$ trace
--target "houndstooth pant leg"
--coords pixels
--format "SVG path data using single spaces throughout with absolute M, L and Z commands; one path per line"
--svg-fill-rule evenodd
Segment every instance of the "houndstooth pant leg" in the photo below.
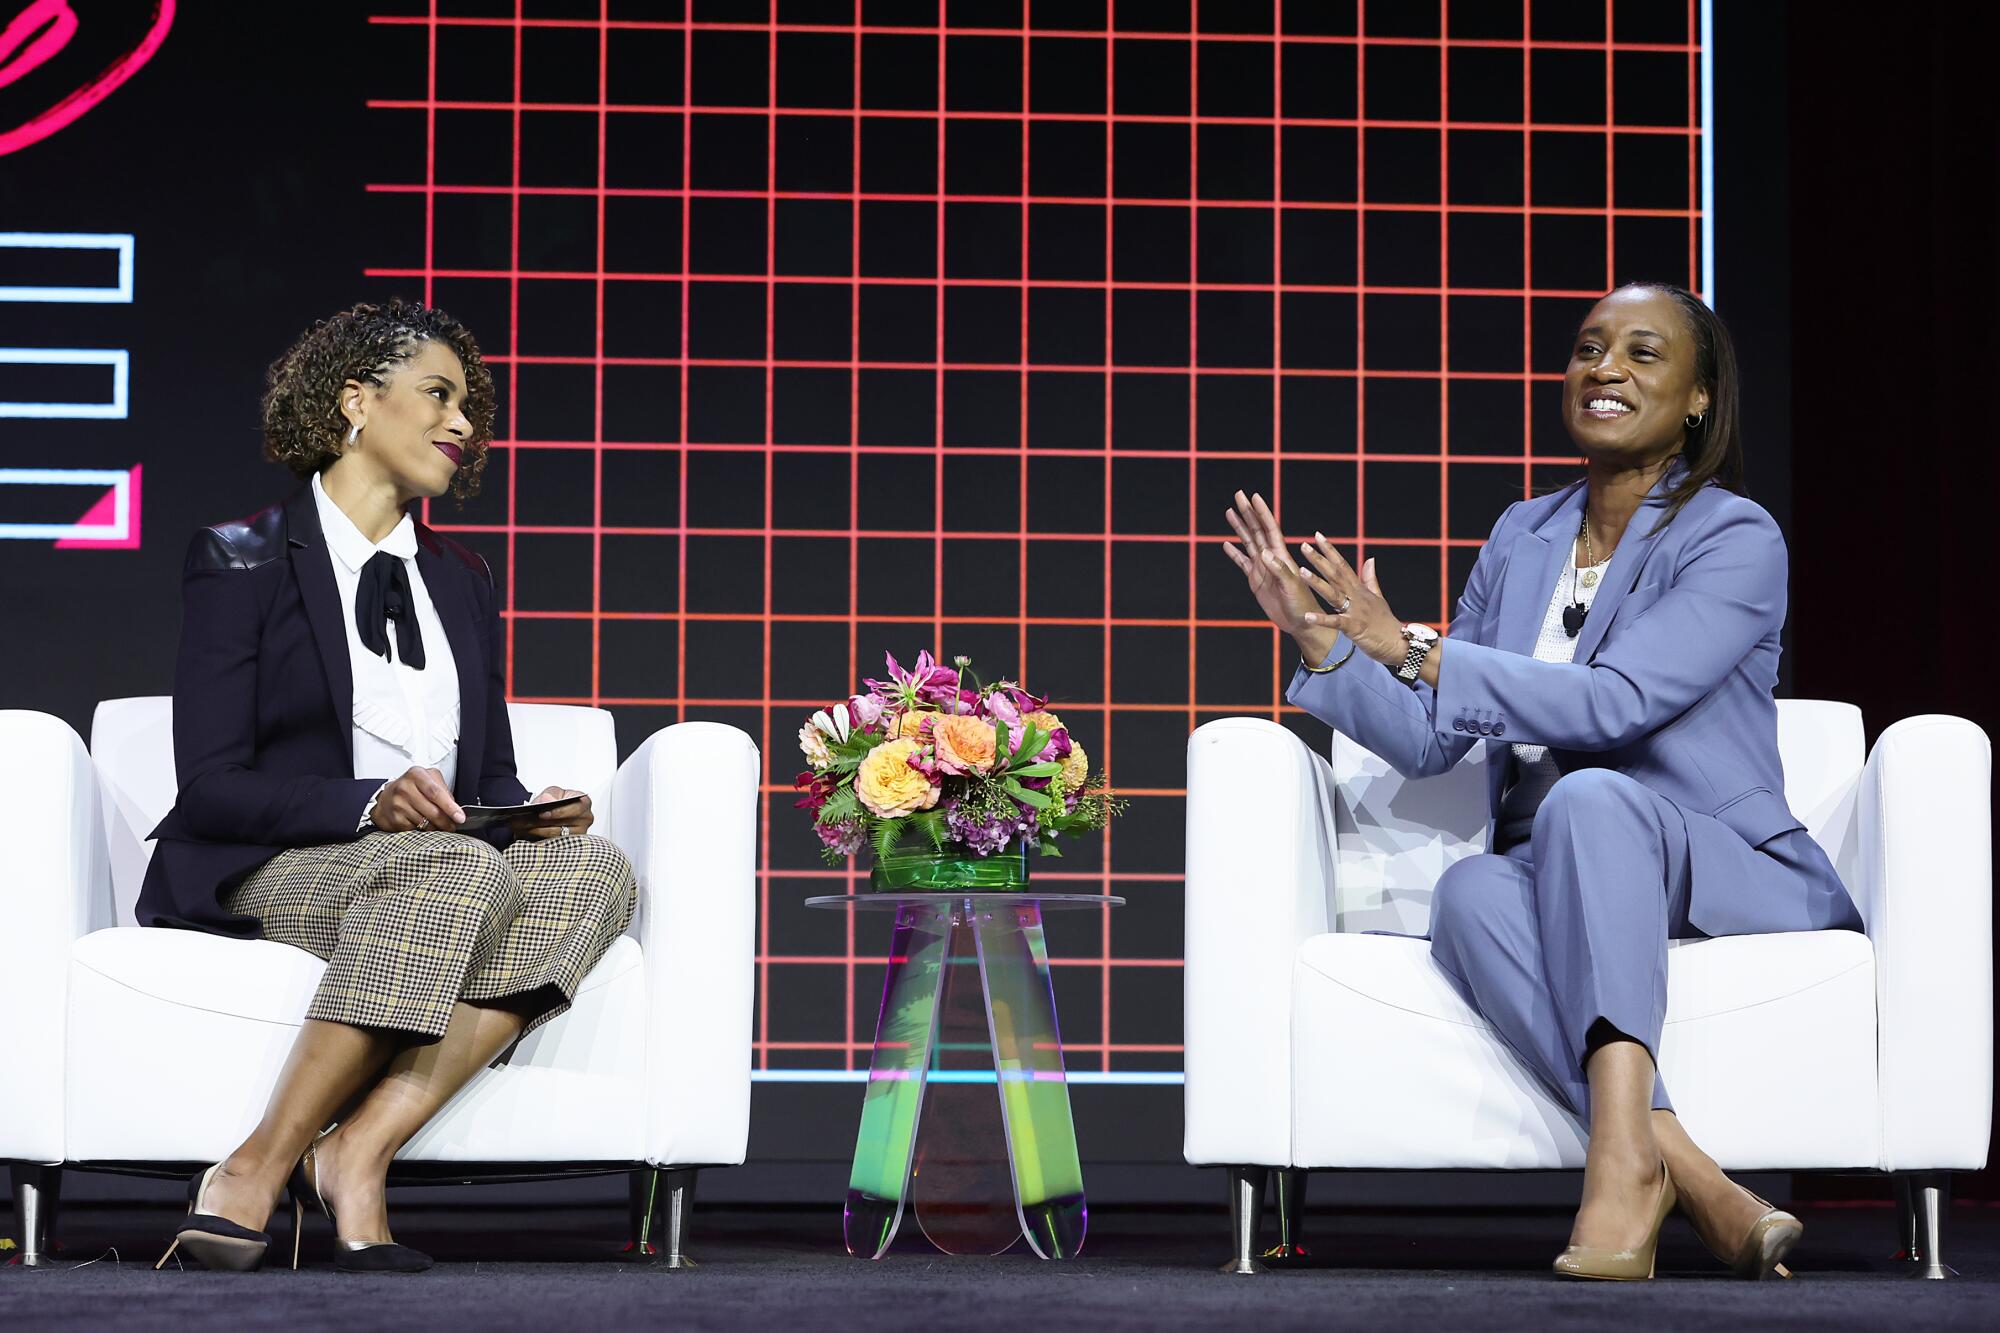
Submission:
M 224 907 L 259 919 L 265 938 L 303 948 L 329 961 L 307 1018 L 400 1030 L 431 1040 L 444 1033 L 457 1000 L 493 1000 L 541 991 L 542 1010 L 530 1013 L 530 1029 L 564 1010 L 579 983 L 629 921 L 636 895 L 629 866 L 613 843 L 589 836 L 520 843 L 504 855 L 482 840 L 445 832 L 371 833 L 353 842 L 287 850 L 257 870 L 226 898 Z M 552 843 L 580 844 L 564 852 L 542 850 Z
M 566 1010 L 583 978 L 630 923 L 636 906 L 636 882 L 627 858 L 614 842 L 591 834 L 541 839 L 517 839 L 501 853 L 520 887 L 523 907 L 508 924 L 498 946 L 468 975 L 461 997 L 471 1002 L 543 991 L 550 1007 L 531 1016 L 525 1031 L 531 1031 Z

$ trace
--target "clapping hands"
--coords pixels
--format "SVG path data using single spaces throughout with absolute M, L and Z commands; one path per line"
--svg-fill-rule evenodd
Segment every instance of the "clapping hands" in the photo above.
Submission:
M 1243 573 L 1261 609 L 1274 626 L 1293 637 L 1307 661 L 1317 663 L 1330 652 L 1337 634 L 1345 633 L 1362 653 L 1384 663 L 1400 664 L 1407 650 L 1401 623 L 1383 597 L 1372 557 L 1356 572 L 1321 533 L 1298 547 L 1303 564 L 1293 562 L 1275 516 L 1261 495 L 1247 496 L 1239 490 L 1225 517 L 1243 545 L 1225 541 L 1222 550 Z

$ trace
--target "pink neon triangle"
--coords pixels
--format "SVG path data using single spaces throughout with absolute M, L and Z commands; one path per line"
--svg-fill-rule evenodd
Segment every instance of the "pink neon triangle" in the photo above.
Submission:
M 124 539 L 100 539 L 66 538 L 55 542 L 56 549 L 138 549 L 141 544 L 140 522 L 142 465 L 130 468 L 129 495 L 129 533 Z M 78 525 L 108 526 L 116 521 L 116 489 L 105 492 L 78 521 Z

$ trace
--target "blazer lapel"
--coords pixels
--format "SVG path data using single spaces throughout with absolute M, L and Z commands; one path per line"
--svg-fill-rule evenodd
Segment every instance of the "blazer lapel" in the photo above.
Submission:
M 1584 487 L 1579 483 L 1571 495 L 1534 529 L 1517 535 L 1512 542 L 1502 588 L 1494 647 L 1532 657 L 1553 591 L 1575 537 L 1582 510 Z
M 1598 649 L 1625 595 L 1635 583 L 1637 574 L 1655 547 L 1661 534 L 1656 530 L 1664 510 L 1666 493 L 1682 474 L 1682 469 L 1673 466 L 1660 478 L 1630 520 L 1592 604 L 1579 638 L 1575 658 L 1576 662 L 1588 662 Z
M 304 607 L 324 668 L 342 746 L 351 765 L 353 756 L 353 693 L 352 668 L 342 606 L 311 488 L 307 485 L 286 502 L 287 542 Z
M 482 763 L 486 704 L 484 693 L 488 664 L 481 649 L 478 622 L 464 570 L 446 558 L 434 533 L 419 523 L 417 565 L 452 649 L 459 687 L 460 713 L 457 775 L 454 794 L 463 802 L 477 800 Z

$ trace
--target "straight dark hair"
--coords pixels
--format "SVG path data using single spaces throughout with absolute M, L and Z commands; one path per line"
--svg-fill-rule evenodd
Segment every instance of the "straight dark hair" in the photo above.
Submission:
M 1627 288 L 1655 291 L 1672 298 L 1679 307 L 1695 343 L 1697 381 L 1709 390 L 1710 402 L 1698 425 L 1688 428 L 1681 458 L 1687 470 L 1666 496 L 1667 510 L 1654 531 L 1664 528 L 1699 491 L 1713 481 L 1738 494 L 1744 494 L 1744 458 L 1740 424 L 1740 374 L 1732 340 L 1725 324 L 1708 305 L 1686 288 L 1668 283 L 1643 281 L 1626 284 Z

